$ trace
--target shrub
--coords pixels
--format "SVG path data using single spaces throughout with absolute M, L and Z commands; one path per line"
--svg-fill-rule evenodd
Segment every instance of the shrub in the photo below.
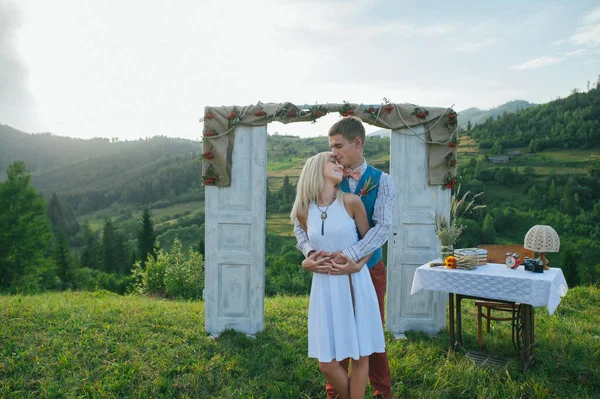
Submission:
M 73 275 L 73 288 L 77 290 L 92 291 L 105 290 L 120 294 L 124 294 L 133 282 L 132 276 L 126 275 L 120 275 L 83 267 L 74 270 Z
M 164 279 L 167 294 L 171 297 L 187 299 L 201 299 L 204 286 L 204 262 L 201 254 L 189 249 L 187 259 L 183 254 L 181 241 L 177 238 L 173 241 L 173 246 L 169 254 L 170 262 L 167 263 Z
M 156 260 L 150 258 L 146 264 L 146 269 L 143 278 L 144 293 L 159 295 L 166 295 L 164 276 L 168 261 L 168 253 L 166 253 L 162 250 L 159 250 Z
M 135 283 L 135 291 L 142 294 L 150 294 L 185 299 L 201 299 L 204 286 L 204 261 L 201 254 L 191 249 L 186 256 L 183 251 L 181 241 L 175 237 L 171 251 L 159 250 L 156 260 L 151 258 L 147 263 L 146 270 L 142 269 L 140 262 L 136 262 L 132 269 L 132 279 Z

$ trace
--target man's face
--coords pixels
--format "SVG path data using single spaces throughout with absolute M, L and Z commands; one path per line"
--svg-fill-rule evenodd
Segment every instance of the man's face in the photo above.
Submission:
M 351 141 L 344 138 L 341 134 L 336 134 L 338 135 L 329 136 L 329 145 L 332 151 L 332 154 L 343 167 L 355 167 L 362 162 L 363 155 L 362 154 L 362 147 L 360 139 L 358 137 Z

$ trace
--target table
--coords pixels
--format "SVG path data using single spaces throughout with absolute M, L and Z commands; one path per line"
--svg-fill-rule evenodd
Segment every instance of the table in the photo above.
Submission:
M 479 299 L 521 304 L 521 314 L 523 338 L 522 354 L 525 373 L 535 364 L 534 349 L 534 307 L 547 307 L 548 313 L 552 315 L 569 288 L 560 268 L 551 268 L 541 273 L 525 271 L 523 266 L 513 269 L 509 269 L 503 264 L 490 263 L 479 266 L 475 270 L 448 269 L 443 266 L 433 267 L 428 265 L 433 262 L 442 262 L 438 259 L 423 265 L 416 269 L 412 284 L 411 295 L 423 289 L 449 293 L 449 317 L 450 347 L 455 350 L 462 346 L 462 332 L 461 299 Z

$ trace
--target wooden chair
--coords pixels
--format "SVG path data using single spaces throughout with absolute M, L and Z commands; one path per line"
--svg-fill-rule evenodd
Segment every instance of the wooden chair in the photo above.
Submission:
M 486 333 L 490 334 L 490 321 L 511 321 L 513 345 L 518 348 L 519 336 L 518 320 L 520 303 L 509 303 L 481 300 L 476 300 L 475 304 L 477 308 L 478 330 L 478 344 L 480 352 L 483 348 L 482 339 L 482 319 L 486 319 Z M 534 252 L 523 247 L 523 245 L 500 245 L 484 244 L 477 247 L 487 250 L 487 259 L 488 263 L 505 263 L 506 253 L 510 252 L 514 252 L 518 253 L 522 263 L 525 257 L 534 257 Z M 511 316 L 493 316 L 492 310 L 504 312 L 508 312 Z M 483 308 L 486 310 L 484 315 Z

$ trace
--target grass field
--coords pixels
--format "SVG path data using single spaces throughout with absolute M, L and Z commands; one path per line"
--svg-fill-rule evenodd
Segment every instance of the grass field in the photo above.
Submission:
M 273 214 L 267 219 L 266 224 L 267 232 L 281 236 L 290 237 L 294 237 L 293 230 L 293 225 L 288 214 L 280 213 L 282 214 Z
M 265 329 L 253 339 L 232 331 L 225 332 L 217 339 L 211 339 L 204 331 L 204 302 L 181 302 L 106 293 L 72 293 L 68 292 L 26 296 L 0 296 L 0 398 L 322 398 L 324 381 L 315 359 L 307 359 L 307 297 L 275 297 L 265 299 Z M 510 328 L 508 323 L 493 324 L 492 334 L 484 336 L 485 351 L 510 359 L 506 369 L 474 365 L 465 355 L 466 348 L 477 348 L 473 305 L 465 302 L 463 340 L 465 349 L 455 353 L 448 351 L 448 335 L 445 329 L 435 336 L 414 332 L 407 332 L 408 340 L 396 340 L 386 331 L 386 341 L 394 392 L 398 398 L 592 398 L 600 397 L 600 313 L 600 289 L 596 287 L 578 287 L 569 291 L 553 316 L 543 308 L 536 309 L 536 348 L 537 366 L 524 376 L 520 361 L 510 342 Z
M 600 153 L 600 149 L 595 148 L 588 150 L 549 150 L 538 153 L 531 157 L 519 156 L 512 156 L 508 164 L 489 165 L 490 167 L 499 168 L 507 167 L 521 170 L 526 167 L 531 167 L 537 178 L 545 178 L 555 175 L 579 175 L 587 173 L 592 162 L 596 162 Z M 475 142 L 468 137 L 463 136 L 458 150 L 458 158 L 461 165 L 466 165 L 470 161 L 472 157 L 476 158 L 482 155 L 488 154 L 489 150 L 485 149 L 480 150 Z M 527 152 L 527 148 L 512 148 L 509 150 L 520 150 L 523 155 Z

